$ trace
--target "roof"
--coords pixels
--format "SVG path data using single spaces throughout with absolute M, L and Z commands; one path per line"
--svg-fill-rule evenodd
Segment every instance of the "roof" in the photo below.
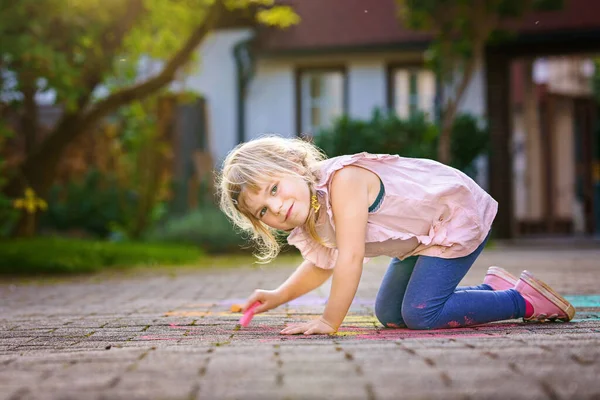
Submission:
M 403 43 L 427 43 L 430 35 L 420 32 L 411 31 L 403 27 L 397 17 L 395 0 L 288 0 L 284 3 L 291 5 L 301 18 L 301 22 L 293 27 L 283 30 L 270 28 L 260 29 L 258 34 L 260 51 L 271 52 L 308 49 L 353 48 L 364 46 L 382 46 Z
M 264 53 L 283 53 L 290 52 L 365 49 L 416 47 L 426 45 L 431 37 L 428 33 L 412 31 L 402 26 L 397 10 L 395 0 L 286 0 L 278 3 L 290 4 L 301 17 L 300 24 L 284 30 L 272 28 L 260 28 L 257 37 L 258 50 Z M 507 28 L 514 29 L 523 34 L 532 35 L 542 35 L 558 31 L 577 31 L 595 29 L 600 31 L 600 0 L 565 0 L 565 8 L 559 11 L 539 12 L 529 14 L 519 21 L 512 21 L 505 24 Z
M 567 32 L 567 31 L 600 30 L 600 1 L 596 0 L 564 0 L 564 5 L 563 9 L 555 11 L 539 12 L 531 13 L 524 16 L 518 21 L 513 21 L 505 24 L 507 28 L 516 29 L 523 34 L 546 34 L 558 31 Z

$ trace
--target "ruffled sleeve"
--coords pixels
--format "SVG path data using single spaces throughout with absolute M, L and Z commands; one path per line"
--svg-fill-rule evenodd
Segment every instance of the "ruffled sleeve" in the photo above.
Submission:
M 317 242 L 301 227 L 296 227 L 290 234 L 287 239 L 288 244 L 295 246 L 300 252 L 303 258 L 311 262 L 316 266 L 325 269 L 330 269 L 334 268 L 337 258 L 338 253 L 337 249 L 324 246 Z

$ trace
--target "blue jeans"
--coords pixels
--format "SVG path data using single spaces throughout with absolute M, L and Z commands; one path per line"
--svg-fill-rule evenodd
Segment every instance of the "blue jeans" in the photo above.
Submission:
M 467 326 L 522 317 L 525 313 L 525 300 L 516 290 L 494 291 L 486 284 L 472 287 L 457 287 L 483 249 L 487 239 L 472 253 L 464 257 L 451 259 L 423 256 L 414 256 L 401 261 L 395 257 L 391 261 L 376 298 L 375 313 L 379 321 L 386 327 L 406 327 L 410 329 L 435 329 Z

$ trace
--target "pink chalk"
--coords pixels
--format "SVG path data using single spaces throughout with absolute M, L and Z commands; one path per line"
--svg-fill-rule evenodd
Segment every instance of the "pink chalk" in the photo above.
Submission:
M 241 318 L 239 324 L 243 327 L 247 327 L 250 323 L 254 315 L 254 312 L 257 307 L 261 305 L 261 303 L 257 301 L 257 302 L 253 303 L 246 311 Z

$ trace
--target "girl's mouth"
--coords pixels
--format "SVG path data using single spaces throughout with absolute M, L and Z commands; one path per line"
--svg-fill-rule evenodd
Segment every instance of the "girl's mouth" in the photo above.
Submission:
M 285 221 L 287 221 L 287 220 L 291 214 L 291 212 L 293 208 L 294 204 L 292 204 L 288 210 L 287 215 L 286 213 Z

